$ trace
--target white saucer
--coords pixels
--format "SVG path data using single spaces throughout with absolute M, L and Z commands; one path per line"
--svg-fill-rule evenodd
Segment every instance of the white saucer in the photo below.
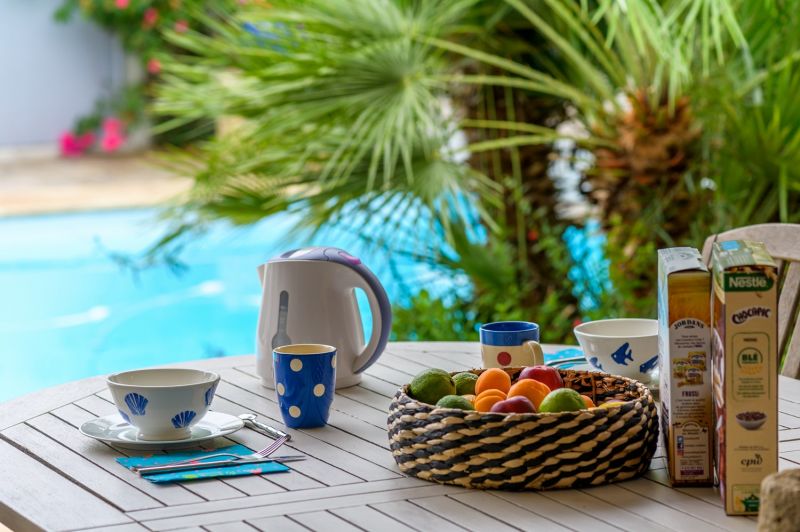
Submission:
M 189 438 L 178 440 L 155 441 L 151 440 L 142 440 L 137 437 L 138 432 L 137 428 L 125 422 L 119 414 L 113 414 L 94 419 L 81 425 L 80 432 L 87 436 L 122 448 L 151 449 L 190 447 L 197 446 L 199 443 L 232 433 L 244 427 L 244 422 L 235 416 L 218 412 L 209 411 L 198 423 L 191 428 L 191 434 Z

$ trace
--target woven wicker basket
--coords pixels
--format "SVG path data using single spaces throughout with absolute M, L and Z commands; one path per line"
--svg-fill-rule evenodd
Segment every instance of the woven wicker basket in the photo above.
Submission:
M 561 370 L 565 385 L 593 398 L 596 404 L 612 399 L 630 402 L 620 406 L 572 412 L 527 414 L 482 413 L 437 407 L 416 401 L 409 396 L 407 384 L 398 391 L 390 406 L 388 424 L 391 450 L 400 469 L 410 475 L 430 481 L 482 489 L 537 490 L 586 487 L 634 478 L 647 470 L 657 445 L 658 427 L 656 405 L 648 389 L 638 381 L 601 373 Z M 506 368 L 514 379 L 523 368 Z M 480 375 L 481 369 L 470 371 Z

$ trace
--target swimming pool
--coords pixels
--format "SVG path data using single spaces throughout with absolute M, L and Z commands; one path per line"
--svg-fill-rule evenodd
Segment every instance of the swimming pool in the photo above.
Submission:
M 180 257 L 190 268 L 178 276 L 167 265 L 150 268 L 134 274 L 111 259 L 111 252 L 133 254 L 144 249 L 165 232 L 163 222 L 158 222 L 158 211 L 151 209 L 127 210 L 9 218 L 0 220 L 0 291 L 3 295 L 0 319 L 0 401 L 63 382 L 94 375 L 138 367 L 212 357 L 252 353 L 261 292 L 255 267 L 282 251 L 309 245 L 329 245 L 342 247 L 361 257 L 383 282 L 391 301 L 398 301 L 406 292 L 423 286 L 436 293 L 468 282 L 408 258 L 398 258 L 391 271 L 382 250 L 356 244 L 346 233 L 329 232 L 326 239 L 300 236 L 288 241 L 286 236 L 297 221 L 295 214 L 276 215 L 248 227 L 235 227 L 220 221 L 189 245 Z

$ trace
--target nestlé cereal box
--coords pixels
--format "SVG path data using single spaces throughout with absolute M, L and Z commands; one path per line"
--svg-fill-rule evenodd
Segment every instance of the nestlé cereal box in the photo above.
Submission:
M 764 477 L 777 471 L 778 459 L 777 415 L 778 379 L 777 326 L 777 266 L 762 243 L 747 241 L 725 241 L 714 243 L 712 254 L 713 288 L 712 323 L 712 373 L 715 420 L 715 472 L 726 511 L 730 515 L 757 515 L 760 505 L 760 484 Z

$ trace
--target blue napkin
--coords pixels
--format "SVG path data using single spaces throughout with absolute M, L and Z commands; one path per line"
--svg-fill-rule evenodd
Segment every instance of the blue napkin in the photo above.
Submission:
M 154 483 L 161 483 L 223 477 L 230 477 L 285 472 L 290 470 L 288 466 L 275 462 L 268 462 L 257 464 L 247 464 L 221 467 L 154 474 L 143 477 Z M 117 462 L 127 468 L 161 465 L 176 461 L 191 459 L 202 461 L 207 456 L 223 452 L 235 454 L 239 456 L 247 456 L 252 455 L 253 451 L 242 445 L 238 444 L 210 451 L 194 451 L 157 455 L 150 455 L 139 457 L 131 457 L 117 458 Z M 225 458 L 214 458 L 213 461 Z

